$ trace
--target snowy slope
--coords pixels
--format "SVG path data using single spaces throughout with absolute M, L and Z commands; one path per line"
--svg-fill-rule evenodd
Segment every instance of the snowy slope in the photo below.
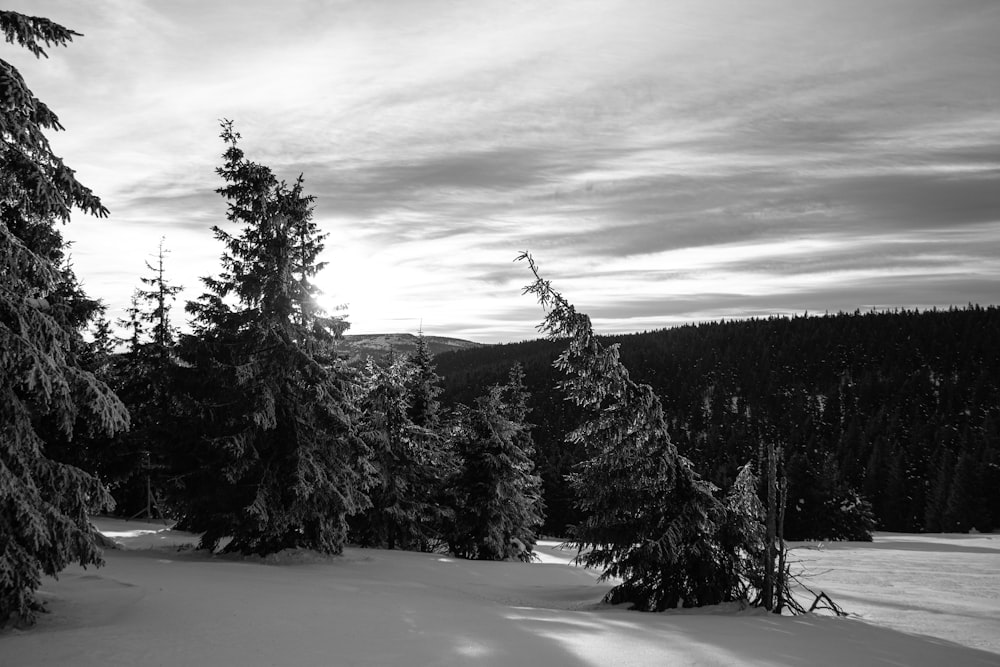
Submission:
M 547 665 L 999 665 L 1000 645 L 986 653 L 944 640 L 912 635 L 857 620 L 826 617 L 791 618 L 726 609 L 644 614 L 598 604 L 608 585 L 597 583 L 595 573 L 566 564 L 572 556 L 548 542 L 540 548 L 544 562 L 531 564 L 462 561 L 438 555 L 349 548 L 342 558 L 325 558 L 309 553 L 287 553 L 262 561 L 208 556 L 169 545 L 194 542 L 194 536 L 163 530 L 162 526 L 101 520 L 101 527 L 130 550 L 107 552 L 107 566 L 98 570 L 69 569 L 42 589 L 52 611 L 29 631 L 5 631 L 0 637 L 0 665 L 407 665 Z M 816 553 L 821 557 L 836 556 L 856 574 L 840 574 L 842 580 L 862 577 L 843 604 L 853 607 L 855 593 L 876 596 L 870 555 L 880 547 L 873 550 L 830 549 Z M 998 578 L 980 571 L 975 580 L 992 590 L 993 606 L 983 605 L 996 620 Z M 954 551 L 953 570 L 960 571 L 967 551 Z M 936 616 L 941 627 L 955 620 L 950 613 Z

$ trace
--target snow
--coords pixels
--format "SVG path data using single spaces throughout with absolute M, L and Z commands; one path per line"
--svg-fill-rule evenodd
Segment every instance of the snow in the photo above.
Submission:
M 814 576 L 810 583 L 865 620 L 827 616 L 783 617 L 732 607 L 645 614 L 599 603 L 610 584 L 597 582 L 597 573 L 569 564 L 575 554 L 550 541 L 540 542 L 538 563 L 465 561 L 442 555 L 348 548 L 340 558 L 294 550 L 264 559 L 214 556 L 189 548 L 198 538 L 154 524 L 98 519 L 99 528 L 126 548 L 106 553 L 106 568 L 68 568 L 56 581 L 48 580 L 40 591 L 50 610 L 33 629 L 0 632 L 0 665 L 365 665 L 387 667 L 395 665 L 602 665 L 1000 665 L 1000 536 L 877 536 L 875 544 L 806 545 L 793 553 Z
M 816 544 L 800 544 L 792 550 L 792 556 L 811 577 L 810 588 L 821 587 L 854 616 L 882 626 L 929 635 L 1000 654 L 1000 535 L 876 533 L 874 543 L 831 542 L 818 549 Z

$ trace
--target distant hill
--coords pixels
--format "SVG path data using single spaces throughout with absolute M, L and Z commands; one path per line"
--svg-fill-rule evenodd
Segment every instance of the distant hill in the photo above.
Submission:
M 349 357 L 362 359 L 369 356 L 379 359 L 386 357 L 390 354 L 405 355 L 416 351 L 418 343 L 418 336 L 411 334 L 391 333 L 387 334 L 367 334 L 345 335 L 339 345 L 340 350 Z M 435 355 L 445 352 L 464 350 L 482 347 L 482 344 L 466 340 L 439 336 L 425 336 L 423 336 L 430 352 Z

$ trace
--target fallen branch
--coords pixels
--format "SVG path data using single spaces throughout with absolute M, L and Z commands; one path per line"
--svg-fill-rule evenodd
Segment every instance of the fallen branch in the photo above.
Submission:
M 844 617 L 850 614 L 837 604 L 823 591 L 818 592 L 803 583 L 801 575 L 792 574 L 790 562 L 784 560 L 784 575 L 779 593 L 780 598 L 787 607 L 795 615 L 802 615 L 824 610 L 831 611 L 839 617 Z M 792 591 L 793 584 L 809 593 L 814 599 L 808 610 L 796 599 Z
M 818 609 L 826 609 L 834 612 L 838 616 L 847 616 L 848 614 L 831 599 L 826 593 L 821 591 L 816 597 L 809 610 L 810 613 Z M 821 601 L 825 603 L 825 606 L 820 606 Z

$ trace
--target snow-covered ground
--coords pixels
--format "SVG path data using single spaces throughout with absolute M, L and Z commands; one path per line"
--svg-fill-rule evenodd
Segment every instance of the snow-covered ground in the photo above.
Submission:
M 214 557 L 176 547 L 195 542 L 194 536 L 167 530 L 161 525 L 99 519 L 99 527 L 128 548 L 106 553 L 107 566 L 98 570 L 70 568 L 40 591 L 51 609 L 32 630 L 0 632 L 0 665 L 332 665 L 336 666 L 513 665 L 564 666 L 681 665 L 1000 665 L 1000 536 L 921 536 L 879 535 L 874 544 L 839 544 L 793 552 L 814 575 L 810 583 L 862 618 L 785 617 L 728 608 L 645 614 L 599 604 L 609 585 L 596 582 L 596 573 L 568 564 L 573 555 L 551 541 L 540 544 L 541 564 L 470 562 L 437 555 L 348 548 L 343 557 L 327 558 L 308 553 L 286 553 L 264 560 Z
M 1000 535 L 876 533 L 874 543 L 852 543 L 798 544 L 790 555 L 810 577 L 809 586 L 827 591 L 837 602 L 854 616 L 882 626 L 933 636 L 1000 654 Z

